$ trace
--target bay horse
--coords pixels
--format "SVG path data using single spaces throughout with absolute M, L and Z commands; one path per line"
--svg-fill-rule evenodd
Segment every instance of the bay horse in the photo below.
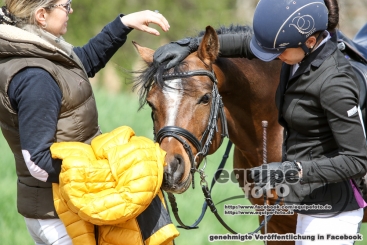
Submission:
M 252 28 L 244 26 L 233 26 L 216 30 L 208 26 L 197 51 L 191 54 L 177 66 L 168 70 L 163 69 L 165 64 L 156 65 L 153 61 L 154 50 L 134 44 L 140 56 L 146 63 L 148 67 L 140 73 L 134 85 L 134 89 L 139 88 L 141 107 L 146 103 L 151 107 L 155 139 L 166 152 L 166 163 L 162 188 L 167 192 L 176 193 L 181 193 L 186 191 L 193 180 L 192 176 L 205 156 L 214 153 L 220 146 L 227 127 L 229 140 L 234 144 L 233 168 L 241 188 L 247 183 L 246 172 L 242 170 L 258 166 L 263 162 L 263 132 L 262 121 L 267 121 L 267 162 L 277 162 L 281 161 L 283 134 L 283 129 L 278 123 L 278 111 L 275 104 L 275 94 L 279 81 L 281 66 L 281 61 L 264 62 L 257 59 L 250 60 L 245 58 L 225 58 L 219 57 L 219 43 L 217 33 L 241 32 L 247 35 L 252 35 Z M 296 215 L 274 215 L 267 224 L 267 232 L 280 234 L 295 233 L 296 225 Z M 264 199 L 247 195 L 252 204 L 264 205 Z M 278 241 L 269 241 L 268 244 L 294 244 L 294 242 Z M 263 221 L 263 216 L 259 216 L 259 221 Z M 216 87 L 220 97 L 215 93 Z M 223 109 L 225 117 L 220 113 Z M 269 203 L 274 203 L 275 197 Z
M 277 121 L 278 112 L 275 103 L 275 93 L 278 85 L 281 61 L 266 62 L 241 58 L 218 58 L 219 52 L 219 45 L 217 33 L 212 27 L 207 27 L 205 34 L 197 52 L 191 54 L 177 67 L 170 71 L 165 71 L 163 65 L 156 67 L 152 62 L 154 50 L 142 47 L 135 43 L 138 52 L 142 58 L 149 66 L 139 77 L 138 82 L 133 86 L 140 86 L 141 105 L 146 101 L 151 108 L 155 133 L 166 126 L 175 126 L 187 130 L 197 139 L 201 139 L 207 128 L 209 118 L 212 99 L 213 82 L 210 77 L 204 75 L 181 77 L 177 76 L 170 80 L 162 79 L 165 73 L 182 74 L 188 71 L 204 70 L 215 73 L 218 90 L 224 105 L 225 116 L 227 121 L 229 138 L 234 145 L 233 169 L 237 170 L 246 169 L 257 166 L 262 162 L 263 129 L 261 124 L 264 120 L 268 121 L 267 134 L 267 157 L 269 162 L 281 161 L 282 128 Z M 190 157 L 182 143 L 174 137 L 166 136 L 160 142 L 160 147 L 167 152 L 163 188 L 166 192 L 183 193 L 190 185 L 192 177 Z M 268 223 L 268 232 L 283 234 L 290 232 L 295 233 L 296 220 L 294 215 L 290 216 L 273 216 Z M 220 147 L 222 140 L 222 121 L 218 120 L 217 131 L 213 136 L 207 154 L 212 154 Z M 236 176 L 239 183 L 246 183 L 246 177 L 243 171 L 238 171 Z M 252 30 L 248 28 L 233 27 L 231 31 L 240 31 L 252 35 Z M 253 198 L 249 196 L 251 203 L 260 205 L 264 204 L 263 198 Z M 187 141 L 195 156 L 199 150 L 191 141 Z

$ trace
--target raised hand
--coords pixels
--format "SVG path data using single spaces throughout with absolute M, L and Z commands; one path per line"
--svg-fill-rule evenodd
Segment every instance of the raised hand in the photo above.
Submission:
M 161 14 L 157 11 L 156 12 L 148 10 L 144 10 L 144 11 L 135 12 L 130 14 L 124 15 L 121 19 L 122 22 L 125 26 L 149 33 L 155 35 L 160 35 L 159 31 L 149 26 L 151 23 L 159 25 L 162 29 L 164 31 L 168 31 L 170 27 L 168 22 L 166 18 Z

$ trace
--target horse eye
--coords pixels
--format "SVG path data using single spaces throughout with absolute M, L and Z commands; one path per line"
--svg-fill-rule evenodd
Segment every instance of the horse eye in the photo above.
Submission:
M 208 93 L 203 96 L 201 98 L 199 102 L 200 103 L 205 104 L 209 103 L 210 97 L 211 97 L 210 93 Z

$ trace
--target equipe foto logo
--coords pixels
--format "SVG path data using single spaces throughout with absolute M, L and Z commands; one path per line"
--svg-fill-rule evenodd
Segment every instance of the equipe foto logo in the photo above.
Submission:
M 301 182 L 296 178 L 285 178 L 285 173 L 293 170 L 288 170 L 284 173 L 280 170 L 271 170 L 267 168 L 259 168 L 257 174 L 259 178 L 260 187 L 254 185 L 251 176 L 251 171 L 246 169 L 235 169 L 231 170 L 221 169 L 217 170 L 215 178 L 217 184 L 237 183 L 242 188 L 246 197 L 260 198 L 265 196 L 270 200 L 277 200 L 283 197 L 286 204 L 307 205 L 326 204 L 335 208 L 335 212 L 327 212 L 332 217 L 344 211 L 350 205 L 350 201 L 355 194 L 353 188 L 359 189 L 361 184 L 359 182 L 361 179 L 352 180 L 348 175 L 348 173 L 345 169 L 327 165 L 318 165 L 317 171 L 314 167 L 309 168 L 306 172 L 303 172 L 303 176 L 308 177 L 312 176 L 312 182 Z M 227 198 L 216 203 L 217 204 L 236 199 L 240 199 L 244 197 L 243 195 L 238 195 Z M 323 173 L 332 173 L 332 177 L 328 178 Z M 268 182 L 270 174 L 273 173 L 272 177 Z M 262 179 L 266 180 L 262 184 Z M 288 172 L 287 176 L 291 175 Z M 274 182 L 273 184 L 269 182 Z
M 243 190 L 246 197 L 260 198 L 266 194 L 267 198 L 272 198 L 285 197 L 289 194 L 290 190 L 290 185 L 298 184 L 299 180 L 297 179 L 286 179 L 285 176 L 289 171 L 295 171 L 297 175 L 297 170 L 288 169 L 284 174 L 281 169 L 273 170 L 269 170 L 265 165 L 263 169 L 254 170 L 254 174 L 260 175 L 260 183 L 264 183 L 264 187 L 255 186 L 251 178 L 251 171 L 247 169 L 234 169 L 230 171 L 225 169 L 218 169 L 215 175 L 215 180 L 217 184 L 237 183 Z M 274 176 L 273 182 L 274 181 L 278 184 L 271 183 L 266 180 L 270 180 L 270 176 Z M 270 190 L 275 189 L 275 193 Z

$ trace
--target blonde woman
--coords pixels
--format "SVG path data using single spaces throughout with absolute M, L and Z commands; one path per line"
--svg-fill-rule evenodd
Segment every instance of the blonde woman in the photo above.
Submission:
M 69 18 L 74 11 L 71 0 L 5 0 L 5 4 L 0 10 L 0 102 L 0 123 L 3 134 L 14 154 L 18 176 L 17 191 L 17 204 L 19 213 L 24 216 L 27 227 L 36 244 L 72 244 L 63 224 L 57 216 L 54 206 L 51 184 L 59 182 L 61 160 L 51 158 L 50 147 L 53 142 L 68 141 L 76 141 L 88 143 L 100 133 L 98 125 L 96 104 L 88 77 L 93 77 L 125 42 L 129 33 L 134 29 L 156 35 L 160 35 L 157 30 L 148 26 L 149 23 L 157 24 L 166 32 L 170 27 L 165 17 L 157 12 L 146 10 L 125 15 L 121 14 L 105 26 L 102 31 L 82 47 L 74 47 L 61 38 L 67 31 Z

